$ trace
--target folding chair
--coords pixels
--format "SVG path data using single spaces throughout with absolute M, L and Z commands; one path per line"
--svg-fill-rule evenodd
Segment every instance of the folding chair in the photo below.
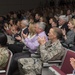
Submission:
M 70 58 L 73 58 L 71 57 L 75 58 L 75 52 L 70 50 L 68 50 L 63 62 L 60 69 L 59 68 L 55 66 L 49 67 L 49 70 L 54 72 L 58 72 L 60 74 L 58 75 L 62 75 L 71 74 L 73 70 L 73 69 L 70 63 Z M 49 73 L 49 75 L 50 75 L 50 74 Z M 56 73 L 56 75 L 57 75 L 57 74 Z
M 8 73 L 11 61 L 13 55 L 11 51 L 9 50 L 8 49 L 9 53 L 9 58 L 7 63 L 4 69 L 2 70 L 0 70 L 0 75 L 8 75 Z
M 65 57 L 68 50 L 67 48 L 64 48 L 65 52 L 64 57 L 63 55 L 62 59 L 58 60 L 51 61 L 51 60 L 45 63 L 43 63 L 42 74 L 43 75 L 51 75 L 49 74 L 53 75 L 52 74 L 49 70 L 49 67 L 53 65 L 60 67 L 62 63 L 63 62 Z

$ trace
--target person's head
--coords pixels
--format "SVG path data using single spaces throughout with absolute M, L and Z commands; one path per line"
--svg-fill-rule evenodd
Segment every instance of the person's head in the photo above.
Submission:
M 36 13 L 35 15 L 35 19 L 38 20 L 40 19 L 40 14 Z
M 13 15 L 13 18 L 17 18 L 17 14 L 15 12 Z
M 4 34 L 6 33 L 0 32 L 0 45 L 1 47 L 6 46 L 7 42 L 7 36 Z
M 35 24 L 35 29 L 37 34 L 38 32 L 38 34 L 45 30 L 46 25 L 47 24 L 43 22 L 39 22 Z
M 16 24 L 20 29 L 21 23 L 21 21 L 19 19 Z
M 61 25 L 65 24 L 68 20 L 69 19 L 65 16 L 67 15 L 62 15 L 60 16 L 59 17 L 59 22 L 58 20 L 59 25 Z
M 56 27 L 57 27 L 57 23 L 56 22 L 52 22 L 51 26 L 53 27 L 51 28 Z
M 57 28 L 51 28 L 49 31 L 48 36 L 49 40 L 53 40 L 51 41 L 58 39 L 60 40 L 62 37 L 62 33 L 61 29 Z
M 39 20 L 41 22 L 45 22 L 46 24 L 47 21 L 45 17 L 41 16 Z
M 53 20 L 53 18 L 52 16 L 49 20 L 49 24 L 52 24 Z
M 57 21 L 55 17 L 50 17 L 49 22 L 51 25 L 53 21 Z
M 69 8 L 67 11 L 67 15 L 70 15 L 71 14 L 71 10 Z
M 13 19 L 10 19 L 9 24 L 12 25 L 13 25 Z
M 29 33 L 33 35 L 37 32 L 35 32 L 35 28 L 34 24 L 30 24 L 28 30 L 29 28 Z
M 34 23 L 34 18 L 35 17 L 31 16 L 29 18 L 29 23 Z
M 57 21 L 55 17 L 52 18 L 51 27 L 57 27 Z
M 29 24 L 28 20 L 24 19 L 26 20 L 22 20 L 21 23 L 21 28 L 24 28 L 28 26 Z
M 60 15 L 63 15 L 64 12 L 61 8 L 60 13 Z
M 14 34 L 18 33 L 19 29 L 20 30 L 18 26 L 14 25 L 11 27 L 11 31 L 13 35 Z
M 75 19 L 70 19 L 68 23 L 68 28 L 70 29 L 74 29 L 75 27 Z

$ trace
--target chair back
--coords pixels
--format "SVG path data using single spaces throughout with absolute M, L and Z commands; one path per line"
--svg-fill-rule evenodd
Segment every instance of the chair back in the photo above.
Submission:
M 8 75 L 8 73 L 10 65 L 12 59 L 13 53 L 9 50 L 8 49 L 9 55 L 9 57 L 6 65 L 3 70 L 0 70 L 0 75 Z
M 70 50 L 68 50 L 64 59 L 62 64 L 61 69 L 65 74 L 69 74 L 72 73 L 73 69 L 70 63 L 70 58 L 73 58 L 71 57 L 75 58 L 75 52 Z
M 13 53 L 9 50 L 8 49 L 9 53 L 9 57 L 6 67 L 6 75 L 8 75 L 8 73 L 10 65 L 12 59 Z

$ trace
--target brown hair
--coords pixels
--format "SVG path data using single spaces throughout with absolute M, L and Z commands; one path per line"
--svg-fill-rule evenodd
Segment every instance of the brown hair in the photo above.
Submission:
M 62 39 L 63 34 L 62 33 L 61 29 L 56 27 L 51 29 L 55 30 L 54 31 L 54 32 L 56 35 L 58 39 Z

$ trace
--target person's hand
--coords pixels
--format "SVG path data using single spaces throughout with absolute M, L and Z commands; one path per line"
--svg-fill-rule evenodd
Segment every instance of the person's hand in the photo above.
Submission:
M 74 58 L 70 58 L 70 63 L 73 68 L 74 70 L 75 68 L 75 59 Z
M 22 31 L 22 35 L 24 39 L 28 37 L 28 34 L 24 34 Z
M 46 38 L 44 37 L 38 37 L 38 41 L 40 45 L 44 45 L 46 42 Z
M 62 34 L 65 35 L 66 35 L 66 30 L 64 29 L 62 29 Z
M 21 41 L 23 39 L 19 36 L 15 37 L 17 40 Z

